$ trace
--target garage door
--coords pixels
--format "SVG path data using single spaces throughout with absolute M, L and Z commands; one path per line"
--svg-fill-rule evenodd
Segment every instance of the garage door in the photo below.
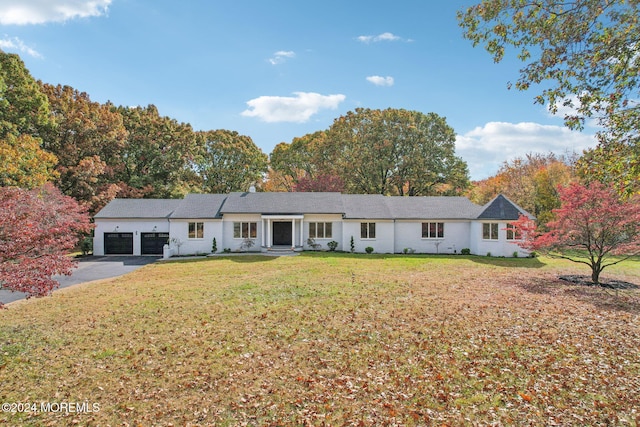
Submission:
M 168 243 L 169 235 L 168 233 L 141 233 L 141 251 L 142 255 L 162 255 L 164 245 Z
M 105 255 L 133 255 L 133 233 L 105 233 L 104 237 Z

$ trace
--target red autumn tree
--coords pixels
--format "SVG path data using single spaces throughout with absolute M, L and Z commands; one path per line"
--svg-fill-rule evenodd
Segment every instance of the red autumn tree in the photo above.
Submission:
M 81 234 L 89 232 L 92 228 L 87 212 L 72 198 L 64 195 L 50 183 L 37 189 L 27 190 L 14 187 L 0 187 L 0 288 L 27 293 L 27 297 L 47 295 L 60 284 L 51 277 L 58 274 L 69 275 L 76 264 L 74 260 L 68 256 L 68 251 L 75 247 Z
M 329 174 L 321 174 L 314 178 L 308 177 L 300 178 L 294 188 L 294 191 L 299 192 L 343 192 L 345 185 L 343 180 L 341 177 Z
M 578 183 L 574 183 L 559 189 L 561 207 L 554 210 L 555 220 L 547 223 L 548 232 L 536 234 L 535 224 L 525 216 L 513 223 L 525 239 L 519 245 L 528 249 L 542 252 L 550 256 L 588 265 L 591 269 L 591 279 L 594 284 L 599 284 L 600 274 L 605 268 L 619 263 L 633 256 L 640 254 L 640 201 L 638 197 L 622 200 L 614 189 L 606 187 L 597 181 L 586 186 Z

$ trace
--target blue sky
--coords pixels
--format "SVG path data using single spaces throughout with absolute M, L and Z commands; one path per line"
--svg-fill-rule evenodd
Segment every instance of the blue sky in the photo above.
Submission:
M 338 1 L 260 0 L 0 0 L 0 49 L 19 54 L 34 77 L 50 84 L 64 84 L 89 94 L 92 100 L 129 106 L 155 104 L 161 114 L 192 125 L 195 130 L 230 129 L 249 136 L 268 155 L 279 142 L 291 142 L 292 138 L 328 128 L 334 119 L 358 107 L 380 109 L 396 107 L 444 116 L 457 133 L 456 151 L 469 165 L 472 179 L 482 179 L 495 174 L 503 162 L 530 152 L 578 152 L 595 145 L 592 127 L 580 134 L 563 128 L 561 117 L 550 116 L 545 107 L 533 103 L 535 88 L 525 93 L 507 89 L 507 82 L 516 82 L 522 63 L 512 59 L 496 65 L 482 48 L 473 48 L 456 23 L 456 11 L 475 2 L 468 0 L 398 0 L 391 2 L 375 0 Z

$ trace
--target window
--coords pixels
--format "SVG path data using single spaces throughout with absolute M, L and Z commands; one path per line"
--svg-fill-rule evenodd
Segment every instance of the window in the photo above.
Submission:
M 374 223 L 361 223 L 361 238 L 364 239 L 375 239 L 376 237 L 376 224 Z
M 188 225 L 188 238 L 191 239 L 200 239 L 204 238 L 204 223 L 202 222 L 190 222 Z
M 444 223 L 438 222 L 429 222 L 425 223 L 422 223 L 422 238 L 444 238 Z
M 483 239 L 488 240 L 498 240 L 498 223 L 484 223 L 483 226 Z
M 245 239 L 250 238 L 252 239 L 257 237 L 257 222 L 234 222 L 234 238 L 240 238 Z
M 512 224 L 507 224 L 506 232 L 506 236 L 507 240 L 521 240 L 522 238 L 520 231 Z
M 309 238 L 332 238 L 332 222 L 310 222 L 309 225 Z

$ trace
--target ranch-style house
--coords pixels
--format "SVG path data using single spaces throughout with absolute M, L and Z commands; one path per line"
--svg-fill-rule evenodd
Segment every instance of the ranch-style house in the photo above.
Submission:
M 95 215 L 94 255 L 163 255 L 167 257 L 178 255 L 212 253 L 214 238 L 218 251 L 249 252 L 327 250 L 330 242 L 342 251 L 364 252 L 369 246 L 377 253 L 459 253 L 467 248 L 471 254 L 501 256 L 527 256 L 527 252 L 515 244 L 518 237 L 509 224 L 521 215 L 532 216 L 501 194 L 483 207 L 463 197 L 410 197 L 343 194 L 334 192 L 312 193 L 255 192 L 251 191 L 225 194 L 189 194 L 183 199 L 114 199 Z

